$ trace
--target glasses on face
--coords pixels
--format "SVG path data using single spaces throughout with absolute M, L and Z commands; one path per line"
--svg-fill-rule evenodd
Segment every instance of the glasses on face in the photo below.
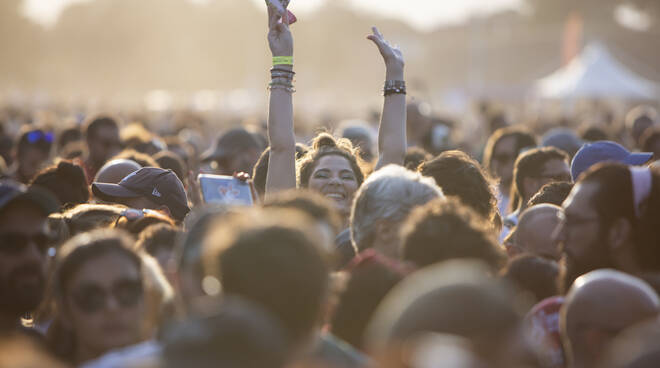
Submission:
M 44 133 L 43 131 L 39 130 L 34 130 L 36 131 L 31 131 L 27 133 L 27 139 L 30 144 L 32 144 L 36 143 L 40 141 L 45 141 L 48 143 L 53 143 L 54 139 L 54 134 L 51 132 Z
M 51 238 L 48 233 L 38 233 L 30 235 L 27 235 L 23 233 L 13 232 L 7 232 L 0 234 L 0 253 L 8 255 L 16 255 L 22 253 L 31 243 L 36 245 L 40 253 L 45 254 L 50 246 Z
M 78 288 L 73 294 L 73 300 L 76 306 L 85 313 L 93 314 L 107 307 L 108 296 L 111 296 L 121 308 L 130 308 L 136 306 L 142 298 L 143 294 L 143 287 L 141 281 L 136 279 L 120 279 L 113 284 L 109 291 L 97 284 L 89 283 Z
M 562 211 L 557 213 L 557 217 L 559 220 L 559 226 L 564 227 L 571 227 L 583 225 L 595 221 L 599 221 L 599 217 L 583 217 L 583 218 L 576 216 L 569 215 Z

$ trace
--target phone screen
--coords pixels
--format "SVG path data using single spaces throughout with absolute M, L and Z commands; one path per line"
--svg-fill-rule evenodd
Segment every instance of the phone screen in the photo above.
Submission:
M 200 174 L 198 177 L 203 198 L 206 203 L 216 203 L 228 205 L 252 205 L 256 202 L 253 196 L 254 191 L 251 187 L 252 183 L 243 181 L 231 176 L 226 176 L 206 174 Z

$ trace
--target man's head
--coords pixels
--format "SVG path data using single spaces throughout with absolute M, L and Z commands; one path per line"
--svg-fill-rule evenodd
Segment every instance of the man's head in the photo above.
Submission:
M 35 176 L 42 167 L 44 163 L 48 160 L 54 139 L 54 133 L 31 127 L 24 127 L 20 135 L 16 144 L 16 148 L 15 157 L 18 164 L 17 175 L 16 179 L 26 184 Z
M 104 201 L 123 204 L 133 208 L 163 210 L 171 215 L 175 220 L 181 221 L 190 210 L 187 203 L 187 197 L 182 183 L 172 171 L 151 167 L 144 167 L 130 174 L 117 184 L 107 183 L 92 183 L 92 190 L 94 195 Z
M 209 164 L 214 173 L 222 175 L 231 175 L 237 172 L 242 172 L 251 173 L 254 165 L 263 149 L 253 135 L 243 128 L 235 128 L 226 132 L 219 137 L 212 148 L 211 148 L 202 155 L 201 161 Z
M 507 127 L 499 129 L 492 134 L 487 141 L 484 153 L 484 167 L 489 171 L 491 175 L 500 180 L 501 184 L 504 188 L 508 188 L 512 185 L 514 164 L 520 152 L 527 148 L 531 148 L 536 146 L 536 139 L 531 133 L 516 127 Z
M 434 179 L 424 177 L 420 174 L 408 170 L 400 166 L 389 165 L 374 173 L 362 184 L 355 196 L 351 213 L 350 224 L 352 239 L 358 251 L 373 247 L 389 256 L 397 257 L 398 235 L 399 227 L 413 209 L 417 206 L 422 205 L 438 197 L 444 197 L 441 190 L 435 183 Z
M 18 325 L 18 318 L 24 313 L 34 310 L 41 301 L 45 285 L 45 271 L 47 256 L 47 250 L 50 245 L 47 221 L 49 214 L 57 210 L 57 201 L 48 193 L 37 188 L 27 188 L 16 183 L 10 182 L 0 182 L 0 323 L 5 323 L 12 320 Z M 9 326 L 0 326 L 1 329 Z
M 206 293 L 239 296 L 262 306 L 282 322 L 292 340 L 304 344 L 312 335 L 319 320 L 328 285 L 328 268 L 321 255 L 320 244 L 302 229 L 311 225 L 308 218 L 296 211 L 284 210 L 269 210 L 240 213 L 222 219 L 205 238 L 203 246 L 204 255 L 205 285 L 211 277 L 218 287 L 214 290 L 205 289 Z
M 566 153 L 572 158 L 582 146 L 584 142 L 578 137 L 574 130 L 565 128 L 556 128 L 550 130 L 542 137 L 541 146 L 546 147 L 554 147 Z
M 633 185 L 632 168 L 621 164 L 605 163 L 589 169 L 579 180 L 564 203 L 562 218 L 553 236 L 562 254 L 563 267 L 560 282 L 565 292 L 577 277 L 592 270 L 600 268 L 613 268 L 632 272 L 641 268 L 649 271 L 658 269 L 657 252 L 657 229 L 658 223 L 656 205 L 658 198 L 658 182 L 657 175 L 648 170 L 649 179 L 648 195 L 639 195 L 639 185 Z
M 440 262 L 458 258 L 477 258 L 496 270 L 503 265 L 505 256 L 500 250 L 492 230 L 484 220 L 471 210 L 455 199 L 449 199 L 437 199 L 415 209 L 406 221 L 402 228 L 402 244 L 401 255 L 404 260 L 412 262 L 421 267 Z
M 573 183 L 567 182 L 552 182 L 543 186 L 528 202 L 527 206 L 529 207 L 541 204 L 554 204 L 560 207 L 568 196 L 574 185 Z
M 93 182 L 100 183 L 110 183 L 117 184 L 126 176 L 140 169 L 141 167 L 137 162 L 126 159 L 115 159 L 108 162 L 101 167 L 95 177 Z
M 406 344 L 425 333 L 439 333 L 459 336 L 471 344 L 479 356 L 495 366 L 516 366 L 503 364 L 503 360 L 515 360 L 517 355 L 512 352 L 517 337 L 522 311 L 517 309 L 513 292 L 506 285 L 489 275 L 488 269 L 478 262 L 462 260 L 456 260 L 426 267 L 404 279 L 390 291 L 378 308 L 371 322 L 366 334 L 369 347 L 375 352 L 393 349 Z
M 612 339 L 624 329 L 644 320 L 657 317 L 660 310 L 660 300 L 654 290 L 646 283 L 640 279 L 618 271 L 604 269 L 591 272 L 577 279 L 567 295 L 561 311 L 560 327 L 563 343 L 570 366 L 590 368 L 595 365 L 600 355 L 603 354 Z
M 643 134 L 648 128 L 653 126 L 658 123 L 658 114 L 656 110 L 648 106 L 637 106 L 626 115 L 626 127 L 634 142 L 637 147 L 641 147 L 640 143 L 640 139 Z
M 559 260 L 560 256 L 556 243 L 553 241 L 552 236 L 559 223 L 559 215 L 562 211 L 561 207 L 550 204 L 541 204 L 529 208 L 522 213 L 517 226 L 516 239 L 516 244 L 524 252 L 555 260 Z
M 563 152 L 553 147 L 544 147 L 530 150 L 520 155 L 516 161 L 513 176 L 514 180 L 512 191 L 521 203 L 512 203 L 512 205 L 518 205 L 518 208 L 524 208 L 529 200 L 547 183 L 561 181 L 571 181 L 571 178 L 568 163 L 568 156 Z
M 642 165 L 649 161 L 652 157 L 652 153 L 644 152 L 640 152 L 632 153 L 619 144 L 611 141 L 599 141 L 597 142 L 585 144 L 575 155 L 571 163 L 571 174 L 573 181 L 577 181 L 580 175 L 591 167 L 602 162 L 616 162 L 631 165 Z
M 116 154 L 121 150 L 121 143 L 119 135 L 119 125 L 117 119 L 114 117 L 103 115 L 98 115 L 90 118 L 85 124 L 84 133 L 88 150 L 88 163 L 97 168 L 102 166 L 105 162 Z

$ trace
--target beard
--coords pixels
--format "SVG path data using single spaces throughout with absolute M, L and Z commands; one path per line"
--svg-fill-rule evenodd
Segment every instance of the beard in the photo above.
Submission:
M 604 238 L 604 234 L 600 234 L 598 238 L 587 247 L 587 251 L 578 258 L 570 256 L 565 252 L 560 261 L 560 269 L 558 279 L 558 287 L 561 294 L 566 295 L 570 289 L 574 281 L 579 277 L 591 271 L 606 268 L 615 268 L 609 252 L 606 248 Z
M 12 270 L 0 279 L 0 312 L 8 314 L 12 314 L 17 317 L 27 312 L 32 311 L 38 307 L 42 300 L 45 288 L 45 278 L 43 270 L 40 265 L 34 264 L 26 264 Z M 32 279 L 26 282 L 25 278 Z

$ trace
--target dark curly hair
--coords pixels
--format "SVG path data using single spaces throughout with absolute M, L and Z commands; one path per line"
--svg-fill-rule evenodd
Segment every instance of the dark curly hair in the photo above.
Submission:
M 90 198 L 90 192 L 83 169 L 79 166 L 69 161 L 62 160 L 58 164 L 46 168 L 39 172 L 33 179 L 30 184 L 32 186 L 37 186 L 45 189 L 51 192 L 58 200 L 63 208 L 67 208 L 78 204 L 82 204 L 88 202 Z
M 492 221 L 497 211 L 497 201 L 493 191 L 494 183 L 488 174 L 482 169 L 480 164 L 462 151 L 453 150 L 444 152 L 431 160 L 422 163 L 418 169 L 423 176 L 433 177 L 446 196 L 457 196 L 459 200 L 487 220 Z
M 343 157 L 348 161 L 355 175 L 358 185 L 361 185 L 364 180 L 364 173 L 363 169 L 364 165 L 360 157 L 358 149 L 354 148 L 349 140 L 344 138 L 337 139 L 328 133 L 321 133 L 313 139 L 310 150 L 298 161 L 298 176 L 300 187 L 307 188 L 312 173 L 317 163 L 322 157 L 330 155 L 335 155 Z

